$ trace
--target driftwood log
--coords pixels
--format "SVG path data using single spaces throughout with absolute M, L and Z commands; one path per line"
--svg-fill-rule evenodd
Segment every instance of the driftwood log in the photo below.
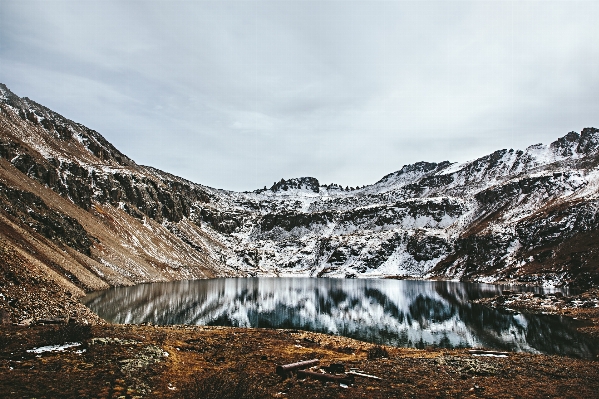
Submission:
M 310 360 L 302 361 L 294 363 L 276 366 L 276 373 L 279 375 L 284 377 L 295 371 L 307 368 L 318 364 L 320 359 L 312 359 Z

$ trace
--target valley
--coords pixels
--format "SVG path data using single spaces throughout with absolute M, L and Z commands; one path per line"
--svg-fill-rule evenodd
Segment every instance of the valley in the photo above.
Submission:
M 557 356 L 511 353 L 507 359 L 476 358 L 463 349 L 423 349 L 387 348 L 388 357 L 368 357 L 373 345 L 340 337 L 288 330 L 233 329 L 190 326 L 112 325 L 98 317 L 79 301 L 87 293 L 117 286 L 221 277 L 286 277 L 381 278 L 500 283 L 571 288 L 587 299 L 565 301 L 500 295 L 486 304 L 495 307 L 519 306 L 527 311 L 559 313 L 588 320 L 582 332 L 597 338 L 596 288 L 599 284 L 599 214 L 599 130 L 591 127 L 568 133 L 551 143 L 534 145 L 522 150 L 503 149 L 462 164 L 440 161 L 406 165 L 369 186 L 344 188 L 336 184 L 322 184 L 315 177 L 288 178 L 252 192 L 234 192 L 200 185 L 149 166 L 138 165 L 96 132 L 0 85 L 0 348 L 0 387 L 21 397 L 133 397 L 140 396 L 181 397 L 199 395 L 205 385 L 222 397 L 240 387 L 255 397 L 386 397 L 397 392 L 415 396 L 560 397 L 591 395 L 598 389 L 595 362 Z M 383 384 L 363 383 L 347 389 L 300 379 L 281 380 L 274 373 L 274 364 L 314 358 L 347 365 L 384 378 Z M 68 343 L 72 339 L 87 351 L 68 350 L 37 355 L 27 352 L 41 346 Z M 216 375 L 225 375 L 226 386 L 220 385 Z M 190 368 L 206 371 L 199 377 Z M 99 386 L 90 387 L 90 381 L 102 381 Z

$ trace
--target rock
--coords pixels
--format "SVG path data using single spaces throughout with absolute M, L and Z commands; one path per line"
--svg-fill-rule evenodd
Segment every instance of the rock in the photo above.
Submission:
M 63 318 L 40 318 L 35 321 L 36 324 L 65 324 L 66 322 L 67 321 Z
M 0 324 L 9 324 L 12 322 L 10 313 L 7 311 L 3 309 L 0 309 Z
M 26 327 L 30 326 L 34 322 L 32 318 L 28 318 L 28 319 L 21 320 L 21 321 L 16 324 L 16 325 L 24 327 Z

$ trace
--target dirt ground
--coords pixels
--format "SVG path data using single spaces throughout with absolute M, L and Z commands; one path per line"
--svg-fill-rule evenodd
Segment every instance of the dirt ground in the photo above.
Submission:
M 501 357 L 476 355 L 465 349 L 453 350 L 429 348 L 423 350 L 377 346 L 341 337 L 291 330 L 248 329 L 188 326 L 161 327 L 141 325 L 89 325 L 72 323 L 57 325 L 0 325 L 0 397 L 31 398 L 125 398 L 148 397 L 171 398 L 389 398 L 403 397 L 424 398 L 465 398 L 474 397 L 497 398 L 566 398 L 597 397 L 599 390 L 599 370 L 597 361 L 521 353 L 510 353 Z M 299 378 L 295 375 L 285 378 L 275 373 L 276 365 L 319 358 L 319 365 L 313 370 L 339 363 L 345 371 L 356 371 L 381 378 L 379 379 L 356 376 L 352 385 Z M 42 346 L 67 343 L 79 344 L 64 349 L 43 352 Z

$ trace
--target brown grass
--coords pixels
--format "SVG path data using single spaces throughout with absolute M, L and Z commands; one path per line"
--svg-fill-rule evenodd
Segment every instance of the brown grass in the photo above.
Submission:
M 64 398 L 124 398 L 143 397 L 176 398 L 303 398 L 486 397 L 490 398 L 593 397 L 599 389 L 599 371 L 597 362 L 553 356 L 513 353 L 506 358 L 474 357 L 464 350 L 430 349 L 421 350 L 378 346 L 340 337 L 290 330 L 244 329 L 177 326 L 169 327 L 107 325 L 61 333 L 60 326 L 17 327 L 4 325 L 0 330 L 0 392 L 9 397 Z M 345 387 L 335 383 L 279 377 L 275 372 L 276 365 L 311 359 L 320 358 L 320 367 L 341 362 L 347 369 L 354 369 L 383 378 L 378 380 L 357 377 L 353 385 Z M 55 341 L 61 335 L 66 340 L 76 339 L 83 343 L 82 347 L 36 355 L 26 350 Z M 83 347 L 85 352 L 75 353 Z

